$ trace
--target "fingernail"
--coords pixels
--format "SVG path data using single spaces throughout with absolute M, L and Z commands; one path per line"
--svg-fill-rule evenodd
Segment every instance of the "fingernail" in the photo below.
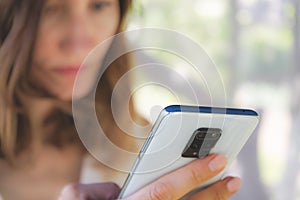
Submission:
M 239 190 L 241 186 L 241 180 L 237 178 L 234 178 L 230 180 L 227 184 L 227 188 L 229 192 L 235 192 Z
M 209 162 L 208 166 L 210 170 L 214 172 L 215 171 L 217 171 L 223 169 L 227 162 L 225 157 L 220 155 L 217 156 Z

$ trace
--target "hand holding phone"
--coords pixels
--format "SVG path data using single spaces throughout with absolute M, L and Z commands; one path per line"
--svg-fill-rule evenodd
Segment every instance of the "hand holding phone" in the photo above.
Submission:
M 187 193 L 205 181 L 211 178 L 223 170 L 226 165 L 226 159 L 222 156 L 214 155 L 210 155 L 206 157 L 201 159 L 197 159 L 186 165 L 161 177 L 161 178 L 142 188 L 133 194 L 121 200 L 134 200 L 138 199 L 143 200 L 143 199 L 147 200 L 168 199 L 175 200 L 179 199 Z M 225 179 L 217 181 L 217 182 L 203 190 L 192 195 L 190 195 L 188 199 L 192 200 L 195 199 L 200 200 L 204 200 L 227 199 L 237 192 L 241 185 L 241 182 L 239 178 L 230 177 L 226 177 Z
M 130 196 L 122 199 L 125 200 L 146 200 L 169 199 L 176 200 L 178 199 L 204 181 L 209 179 L 214 176 L 226 166 L 226 160 L 223 156 L 211 155 L 204 158 L 196 160 L 176 170 L 165 175 L 154 182 L 142 188 Z M 87 184 L 73 183 L 64 187 L 59 197 L 59 200 L 72 200 L 95 199 L 109 200 L 114 199 L 118 196 L 120 190 L 116 184 L 110 183 L 99 183 Z M 223 180 L 221 180 L 210 186 L 204 190 L 191 196 L 190 199 L 205 200 L 226 199 L 232 196 L 240 187 L 241 183 L 238 178 L 228 177 Z
M 177 105 L 166 107 L 160 114 L 151 131 L 123 187 L 119 198 L 129 196 L 148 184 L 173 171 L 186 165 L 197 158 L 203 158 L 210 154 L 219 154 L 227 157 L 227 164 L 224 169 L 213 177 L 198 185 L 197 190 L 198 191 L 220 180 L 247 140 L 257 125 L 259 120 L 258 115 L 255 111 L 244 109 L 221 108 L 190 106 L 182 106 Z M 204 174 L 199 167 L 200 174 Z M 182 185 L 186 184 L 183 179 Z

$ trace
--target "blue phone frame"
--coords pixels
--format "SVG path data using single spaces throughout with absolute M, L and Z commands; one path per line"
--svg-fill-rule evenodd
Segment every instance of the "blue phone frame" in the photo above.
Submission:
M 256 111 L 248 109 L 230 108 L 213 107 L 197 106 L 178 105 L 171 105 L 164 108 L 164 110 L 168 112 L 188 112 L 207 113 L 222 114 L 241 115 L 254 116 L 258 116 L 258 114 Z

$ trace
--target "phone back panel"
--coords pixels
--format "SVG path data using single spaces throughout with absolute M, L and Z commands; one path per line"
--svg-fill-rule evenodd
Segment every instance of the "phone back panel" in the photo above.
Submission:
M 202 184 L 199 188 L 205 187 L 214 182 L 222 178 L 223 175 L 237 155 L 257 125 L 259 120 L 257 113 L 251 110 L 227 109 L 200 107 L 182 107 L 166 107 L 160 114 L 151 131 L 149 136 L 142 149 L 122 189 L 120 197 L 126 197 L 133 193 L 142 187 L 155 180 L 167 173 L 187 164 L 196 158 L 186 158 L 181 156 L 183 152 L 195 131 L 200 128 L 217 128 L 223 131 L 218 141 L 211 150 L 209 154 L 223 154 L 228 160 L 227 166 L 221 173 Z

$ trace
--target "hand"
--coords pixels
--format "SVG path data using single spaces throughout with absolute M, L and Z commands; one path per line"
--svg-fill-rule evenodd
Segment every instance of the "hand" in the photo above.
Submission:
M 118 196 L 120 192 L 120 190 L 119 186 L 113 183 L 101 183 L 87 184 L 73 183 L 68 185 L 63 188 L 59 197 L 58 200 L 112 200 L 117 199 Z
M 122 200 L 175 200 L 180 198 L 193 189 L 205 181 L 216 175 L 224 169 L 227 161 L 223 156 L 211 155 L 202 159 L 198 159 L 185 166 L 170 173 L 160 178 L 154 182 L 146 186 L 131 196 Z M 97 184 L 92 184 L 88 185 L 78 184 L 68 186 L 63 190 L 59 200 L 82 200 L 87 199 L 91 200 L 96 199 L 101 200 L 116 199 L 120 189 L 115 184 L 109 183 L 101 183 Z M 225 200 L 227 199 L 237 192 L 241 185 L 240 178 L 228 177 L 215 183 L 204 190 L 193 195 L 188 200 Z
M 155 181 L 124 200 L 175 200 L 180 198 L 193 189 L 198 186 L 205 181 L 212 177 L 216 175 L 223 170 L 226 164 L 226 160 L 223 156 L 211 155 L 203 159 L 199 159 L 194 161 L 189 164 L 166 175 Z M 241 182 L 239 178 L 228 177 L 215 183 L 204 190 L 195 194 L 188 199 L 190 200 L 225 200 L 237 192 L 241 185 Z

